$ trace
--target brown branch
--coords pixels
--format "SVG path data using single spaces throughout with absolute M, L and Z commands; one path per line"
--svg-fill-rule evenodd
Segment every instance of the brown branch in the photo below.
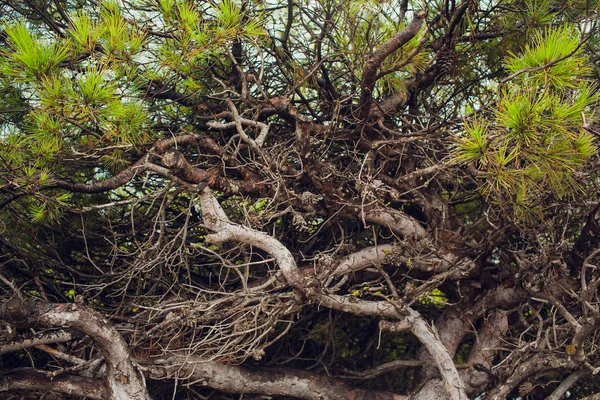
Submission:
M 527 293 L 521 289 L 499 286 L 487 292 L 484 296 L 474 300 L 464 299 L 462 304 L 455 307 L 448 307 L 436 321 L 440 339 L 451 356 L 455 355 L 458 347 L 465 335 L 470 332 L 478 319 L 482 317 L 487 310 L 493 310 L 497 308 L 510 308 L 526 299 Z M 424 369 L 421 374 L 429 378 L 426 384 L 415 396 L 415 400 L 428 400 L 434 398 L 438 398 L 443 391 L 443 382 L 435 377 L 434 372 Z M 460 371 L 466 386 L 466 390 L 469 394 L 478 385 L 485 385 L 491 378 L 480 373 L 475 374 L 473 368 L 469 368 L 465 371 Z M 428 353 L 422 351 L 420 359 L 430 362 L 430 357 Z M 489 345 L 490 351 L 484 354 L 487 359 L 497 352 L 492 352 Z M 484 336 L 481 340 L 488 341 Z M 477 380 L 484 379 L 484 381 Z
M 104 181 L 89 184 L 83 183 L 75 183 L 59 179 L 55 179 L 55 184 L 47 188 L 56 187 L 73 192 L 90 193 L 101 193 L 113 190 L 124 185 L 133 179 L 139 174 L 145 171 L 151 153 L 155 151 L 160 154 L 178 143 L 177 137 L 161 140 L 156 142 L 151 150 L 132 165 L 114 176 Z M 184 143 L 191 141 L 190 136 L 185 136 L 179 140 Z
M 34 347 L 37 349 L 43 351 L 58 359 L 61 359 L 68 362 L 72 364 L 79 365 L 79 366 L 83 365 L 87 362 L 82 359 L 60 351 L 53 348 L 44 344 L 41 344 Z
M 54 185 L 48 187 L 55 187 L 73 192 L 90 193 L 101 193 L 113 190 L 124 185 L 133 179 L 138 174 L 145 170 L 144 164 L 147 158 L 145 155 L 130 167 L 122 171 L 116 175 L 104 181 L 96 182 L 90 184 L 82 183 L 75 183 L 59 179 L 55 179 Z
M 463 337 L 470 331 L 477 320 L 483 316 L 486 310 L 492 310 L 498 308 L 511 308 L 523 301 L 527 298 L 527 294 L 524 290 L 517 288 L 506 288 L 503 286 L 498 286 L 494 289 L 490 290 L 482 296 L 474 300 L 464 299 L 462 304 L 456 307 L 448 307 L 436 321 L 443 343 L 450 353 L 454 355 Z
M 451 400 L 467 400 L 464 383 L 455 366 L 451 356 L 441 341 L 438 333 L 434 325 L 428 325 L 422 317 L 415 311 L 408 307 L 404 307 L 403 311 L 405 310 L 407 314 L 404 321 L 401 322 L 403 329 L 406 325 L 410 325 L 410 330 L 419 340 L 431 356 L 443 380 L 445 389 Z M 390 330 L 394 328 L 394 324 L 387 321 L 381 321 L 379 327 L 383 330 Z
M 319 305 L 345 312 L 349 312 L 356 315 L 394 318 L 396 322 L 380 321 L 380 329 L 391 331 L 404 331 L 409 330 L 417 337 L 433 358 L 434 362 L 443 378 L 444 387 L 452 400 L 467 400 L 463 382 L 456 369 L 449 353 L 440 339 L 438 332 L 433 325 L 429 326 L 418 313 L 409 307 L 381 301 L 370 301 L 358 299 L 353 296 L 344 296 L 320 294 L 313 297 Z
M 416 245 L 411 244 L 404 246 L 402 241 L 401 243 L 380 245 L 368 247 L 351 254 L 340 260 L 335 270 L 332 272 L 326 271 L 327 276 L 320 277 L 327 280 L 325 286 L 329 285 L 333 279 L 339 276 L 359 271 L 367 267 L 385 264 L 391 264 L 397 266 L 405 265 L 412 270 L 440 274 L 448 272 L 443 276 L 436 276 L 436 278 L 455 279 L 460 279 L 465 277 L 475 271 L 477 266 L 471 259 L 450 253 L 445 254 L 435 253 L 427 254 L 419 248 L 415 249 L 411 252 L 408 252 L 406 246 L 410 247 Z
M 228 194 L 261 194 L 265 186 L 258 175 L 244 168 L 239 169 L 245 180 L 237 180 L 218 176 L 217 173 L 206 171 L 192 166 L 178 150 L 166 151 L 171 147 L 179 145 L 196 143 L 215 152 L 220 152 L 220 148 L 214 141 L 195 134 L 188 134 L 157 141 L 149 152 L 132 165 L 118 174 L 104 181 L 91 183 L 76 183 L 56 178 L 53 185 L 45 187 L 47 189 L 56 187 L 73 192 L 90 193 L 100 193 L 113 190 L 126 184 L 143 172 L 150 170 L 169 177 L 168 171 L 157 169 L 157 166 L 149 162 L 150 154 L 154 151 L 157 155 L 167 152 L 162 158 L 163 163 L 171 170 L 171 175 L 188 183 L 197 183 L 207 182 L 209 186 L 223 191 Z M 223 160 L 230 162 L 234 160 L 222 154 Z
M 485 371 L 491 371 L 493 360 L 497 353 L 496 349 L 501 346 L 503 335 L 507 332 L 509 327 L 508 323 L 507 312 L 499 310 L 495 310 L 492 314 L 484 323 L 483 327 L 477 332 L 476 341 L 467 361 L 468 369 L 461 371 L 466 387 L 467 393 L 472 394 L 476 394 L 485 389 L 493 377 Z M 473 368 L 476 364 L 480 368 Z
M 377 205 L 376 205 L 362 207 L 358 206 L 348 208 L 350 209 L 366 221 L 379 225 L 385 226 L 403 237 L 410 237 L 421 238 L 426 237 L 427 232 L 418 221 L 399 210 L 384 206 Z
M 369 116 L 371 109 L 373 91 L 377 78 L 377 71 L 380 67 L 383 61 L 391 54 L 399 49 L 416 35 L 420 29 L 423 21 L 426 15 L 425 11 L 420 10 L 416 11 L 412 22 L 401 31 L 397 33 L 383 44 L 368 58 L 362 73 L 361 92 L 359 103 L 359 119 L 364 120 Z
M 331 294 L 319 294 L 313 297 L 313 301 L 318 305 L 344 312 L 347 312 L 355 315 L 362 316 L 386 317 L 395 319 L 402 318 L 398 311 L 398 307 L 388 302 L 382 301 L 378 301 L 362 300 L 350 295 L 348 296 L 343 296 Z
M 336 378 L 344 379 L 365 380 L 372 379 L 378 376 L 401 368 L 414 367 L 420 367 L 426 365 L 426 362 L 419 360 L 394 360 L 368 370 L 359 372 L 347 371 L 344 372 L 348 373 L 352 375 L 338 376 Z
M 171 150 L 164 154 L 162 158 L 162 162 L 165 167 L 169 168 L 174 175 L 186 182 L 199 184 L 199 183 L 207 181 L 211 174 L 202 169 L 196 168 L 189 164 L 181 152 L 177 150 Z

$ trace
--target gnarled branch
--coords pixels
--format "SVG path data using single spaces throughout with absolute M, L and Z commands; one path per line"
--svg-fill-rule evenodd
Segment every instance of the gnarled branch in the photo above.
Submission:
M 106 384 L 114 400 L 149 400 L 150 398 L 144 385 L 137 373 L 130 358 L 128 347 L 120 335 L 104 317 L 83 305 L 24 301 L 14 298 L 0 306 L 0 318 L 17 326 L 31 327 L 35 326 L 46 327 L 66 327 L 76 329 L 86 334 L 95 342 L 102 352 L 107 364 Z

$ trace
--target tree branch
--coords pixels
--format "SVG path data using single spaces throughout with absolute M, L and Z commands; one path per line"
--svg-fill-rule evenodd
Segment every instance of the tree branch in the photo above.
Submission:
M 587 369 L 581 369 L 571 373 L 568 377 L 563 380 L 559 385 L 551 394 L 551 395 L 546 398 L 546 400 L 558 400 L 562 399 L 564 394 L 580 379 L 585 376 L 590 374 L 590 371 Z
M 578 363 L 569 358 L 557 356 L 556 354 L 546 353 L 537 353 L 527 360 L 517 365 L 512 374 L 501 384 L 495 387 L 488 395 L 490 400 L 505 400 L 512 390 L 525 379 L 534 374 L 542 371 L 548 373 L 554 370 L 572 370 L 578 368 Z
M 373 91 L 377 78 L 377 71 L 384 60 L 395 51 L 399 49 L 416 35 L 420 29 L 423 21 L 426 15 L 425 11 L 420 10 L 416 11 L 412 22 L 401 31 L 397 33 L 378 48 L 368 59 L 362 73 L 361 92 L 359 103 L 359 119 L 364 120 L 368 117 L 371 111 L 371 107 Z
M 446 391 L 452 400 L 468 400 L 463 382 L 448 351 L 444 346 L 439 337 L 434 325 L 428 325 L 418 313 L 409 307 L 403 308 L 408 314 L 402 322 L 402 326 L 410 325 L 410 331 L 416 336 L 432 357 L 442 377 Z M 379 325 L 381 330 L 390 330 L 395 324 L 387 321 L 381 321 Z
M 0 346 L 0 355 L 6 354 L 6 353 L 45 344 L 49 344 L 66 342 L 72 340 L 75 336 L 72 332 L 64 330 L 59 330 L 57 331 L 40 334 L 33 338 L 21 340 L 17 342 L 8 343 Z
M 0 392 L 9 392 L 13 390 L 17 390 L 51 392 L 61 393 L 72 396 L 84 397 L 97 400 L 107 400 L 111 399 L 108 389 L 101 380 L 81 377 L 76 375 L 62 374 L 58 376 L 50 378 L 41 373 L 34 371 L 21 371 L 16 373 L 0 377 Z
M 361 300 L 352 296 L 318 295 L 316 299 L 320 305 L 357 315 L 393 318 L 400 321 L 380 321 L 380 329 L 390 331 L 404 331 L 408 330 L 416 336 L 431 355 L 444 381 L 444 387 L 452 400 L 467 400 L 464 385 L 448 351 L 442 343 L 434 326 L 429 326 L 418 313 L 409 307 L 390 303 Z
M 298 293 L 305 295 L 306 291 L 303 278 L 290 251 L 279 241 L 263 232 L 257 231 L 251 228 L 231 222 L 218 202 L 212 193 L 209 188 L 204 188 L 200 195 L 200 201 L 204 222 L 209 229 L 215 232 L 206 236 L 206 242 L 217 244 L 229 241 L 235 241 L 255 246 L 265 251 L 274 257 L 288 284 Z
M 349 399 L 362 400 L 372 399 L 385 400 L 403 400 L 407 397 L 393 393 L 352 388 L 338 381 L 333 380 L 325 376 L 316 375 L 305 371 L 279 368 L 257 370 L 200 359 L 194 356 L 175 356 L 171 357 L 153 360 L 147 367 L 151 379 L 164 379 L 171 378 L 184 379 L 188 381 L 187 385 L 199 384 L 230 393 L 253 393 L 271 396 L 288 396 L 310 400 L 345 400 Z
M 106 380 L 113 400 L 149 400 L 150 398 L 131 361 L 128 347 L 122 338 L 106 319 L 96 312 L 84 306 L 73 304 L 51 303 L 24 301 L 13 298 L 0 306 L 0 318 L 17 326 L 33 327 L 31 326 L 52 327 L 60 326 L 77 329 L 88 335 L 99 347 L 106 361 L 107 369 Z

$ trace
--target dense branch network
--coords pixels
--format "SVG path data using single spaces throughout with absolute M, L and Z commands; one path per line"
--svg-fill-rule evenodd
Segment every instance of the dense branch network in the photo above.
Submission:
M 593 144 L 596 71 L 584 55 L 597 55 L 597 11 L 586 8 L 535 10 L 519 0 L 502 7 L 477 1 L 443 2 L 420 11 L 413 3 L 306 1 L 197 3 L 179 0 L 141 3 L 79 2 L 36 2 L 0 1 L 0 91 L 7 99 L 0 109 L 0 390 L 7 396 L 37 396 L 43 391 L 95 399 L 208 398 L 218 392 L 227 399 L 249 394 L 307 399 L 450 399 L 527 397 L 557 399 L 569 392 L 581 396 L 600 393 L 596 378 L 599 370 L 600 204 Z

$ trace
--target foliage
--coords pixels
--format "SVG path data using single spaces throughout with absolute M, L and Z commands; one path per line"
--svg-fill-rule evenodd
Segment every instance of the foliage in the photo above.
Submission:
M 600 44 L 598 4 L 576 0 L 439 1 L 227 0 L 89 0 L 25 1 L 0 0 L 0 296 L 60 303 L 82 303 L 110 320 L 147 376 L 147 385 L 154 398 L 239 398 L 239 388 L 186 372 L 179 355 L 220 364 L 223 377 L 235 365 L 265 377 L 256 384 L 255 394 L 280 398 L 298 395 L 271 372 L 273 367 L 310 381 L 322 396 L 393 398 L 393 394 L 427 396 L 427 390 L 447 390 L 438 376 L 453 368 L 441 368 L 430 360 L 453 360 L 470 399 L 484 393 L 495 398 L 546 398 L 570 372 L 585 371 L 571 390 L 580 397 L 599 390 L 592 373 L 600 363 L 597 343 L 600 228 L 598 220 L 598 95 Z M 66 342 L 57 355 L 44 347 L 2 355 L 2 378 L 15 379 L 33 368 L 50 376 L 105 379 L 94 367 L 99 348 L 93 338 Z M 0 321 L 0 349 L 28 332 L 49 333 L 34 325 L 16 329 Z M 406 318 L 414 322 L 407 331 L 387 332 L 385 323 Z M 153 371 L 159 360 L 169 360 L 181 375 Z M 448 353 L 431 357 L 426 349 L 432 340 Z M 417 335 L 421 320 L 432 335 L 428 341 Z M 264 387 L 272 377 L 281 393 Z

